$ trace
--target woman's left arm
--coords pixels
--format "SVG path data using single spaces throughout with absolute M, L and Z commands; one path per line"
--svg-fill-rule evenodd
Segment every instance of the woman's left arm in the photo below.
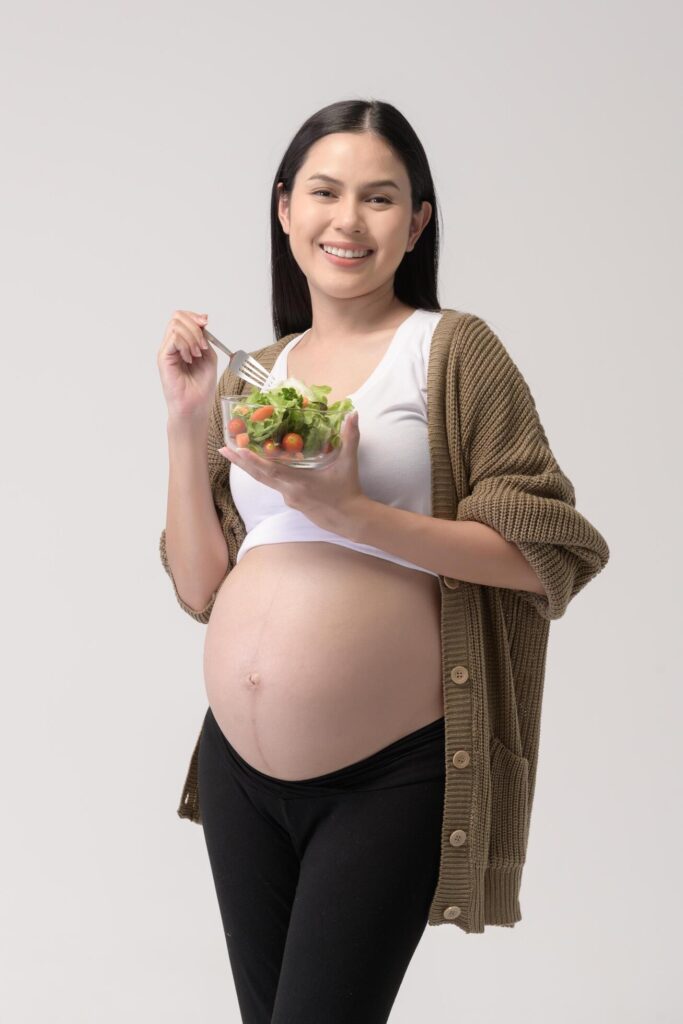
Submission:
M 390 506 L 362 495 L 341 511 L 329 528 L 355 542 L 374 546 L 438 574 L 482 585 L 523 590 L 546 596 L 541 580 L 515 544 L 506 540 L 494 529 L 480 522 L 463 522 L 446 520 Z
M 391 507 L 378 507 L 365 496 L 356 497 L 347 510 L 355 507 L 353 516 L 341 530 L 355 540 L 372 544 L 438 573 L 487 586 L 512 588 L 544 618 L 550 620 L 563 616 L 571 599 L 606 566 L 610 551 L 602 534 L 576 508 L 574 485 L 555 460 L 528 384 L 501 341 L 482 318 L 472 315 L 458 340 L 452 363 L 455 428 L 452 443 L 460 445 L 468 474 L 468 493 L 458 502 L 455 521 L 442 520 Z

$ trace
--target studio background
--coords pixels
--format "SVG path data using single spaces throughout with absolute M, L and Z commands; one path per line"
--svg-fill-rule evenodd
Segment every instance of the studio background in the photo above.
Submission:
M 185 772 L 207 704 L 202 676 L 203 627 L 180 611 L 157 554 L 167 489 L 166 409 L 155 359 L 167 322 L 176 307 L 209 312 L 209 328 L 232 349 L 256 350 L 271 342 L 269 202 L 273 176 L 291 135 L 312 112 L 341 98 L 378 98 L 398 106 L 422 139 L 434 177 L 443 229 L 439 283 L 440 306 L 477 313 L 497 332 L 529 383 L 555 456 L 576 487 L 577 505 L 610 544 L 609 566 L 551 625 L 537 783 L 518 925 L 469 936 L 450 924 L 427 928 L 393 1007 L 392 1024 L 442 1020 L 520 1024 L 673 1024 L 683 1013 L 679 979 L 681 747 L 680 439 L 681 325 L 681 8 L 673 3 L 426 3 L 373 7 L 353 1 L 333 8 L 305 2 L 252 8 L 214 3 L 21 4 L 0 16 L 2 111 L 3 443 L 3 712 L 0 719 L 3 795 L 0 1018 L 8 1024 L 240 1022 L 202 831 L 176 814 Z

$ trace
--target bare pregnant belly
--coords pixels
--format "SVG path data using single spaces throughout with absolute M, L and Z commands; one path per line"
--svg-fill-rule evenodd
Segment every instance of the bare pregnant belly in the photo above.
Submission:
M 204 673 L 207 698 L 221 730 L 240 755 L 255 768 L 278 779 L 295 780 L 326 774 L 363 758 L 443 715 L 440 625 L 441 598 L 437 577 L 327 542 L 292 542 L 257 546 L 249 550 L 229 574 L 217 596 L 207 628 L 204 652 Z

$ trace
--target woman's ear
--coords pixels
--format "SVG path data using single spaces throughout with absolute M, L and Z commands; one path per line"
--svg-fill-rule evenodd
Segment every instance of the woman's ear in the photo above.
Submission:
M 283 231 L 287 234 L 289 234 L 289 197 L 284 191 L 284 184 L 281 182 L 277 182 L 277 187 L 279 195 L 278 202 L 278 215 Z

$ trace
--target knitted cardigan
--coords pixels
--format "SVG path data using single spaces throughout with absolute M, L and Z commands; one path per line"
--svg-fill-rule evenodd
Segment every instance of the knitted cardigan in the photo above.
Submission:
M 445 720 L 445 790 L 439 875 L 427 918 L 430 925 L 452 923 L 467 933 L 482 933 L 486 926 L 512 926 L 522 919 L 519 896 L 528 841 L 538 759 L 542 698 L 550 621 L 563 616 L 571 599 L 606 566 L 610 553 L 605 539 L 575 507 L 575 490 L 552 453 L 528 385 L 503 344 L 485 321 L 471 313 L 446 308 L 433 334 L 428 365 L 428 433 L 431 464 L 432 516 L 452 520 L 471 520 L 484 523 L 518 546 L 543 583 L 547 597 L 527 591 L 486 586 L 439 575 L 441 598 L 442 688 Z M 214 503 L 227 543 L 230 573 L 247 531 L 230 495 L 230 463 L 215 451 L 224 444 L 220 396 L 241 394 L 250 386 L 226 369 L 218 382 L 210 418 L 207 456 Z M 177 814 L 201 825 L 197 774 L 198 736 L 191 758 Z M 158 551 L 181 608 L 200 624 L 208 622 L 218 589 L 200 612 L 188 606 L 179 595 L 167 560 L 164 529 Z M 293 333 L 251 354 L 269 371 Z

